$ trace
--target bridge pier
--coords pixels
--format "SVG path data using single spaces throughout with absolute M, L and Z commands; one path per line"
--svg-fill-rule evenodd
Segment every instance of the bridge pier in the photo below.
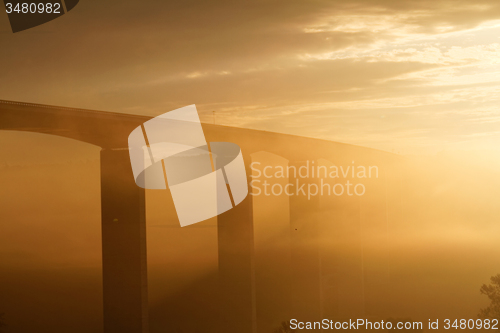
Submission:
M 320 254 L 321 248 L 319 244 L 320 229 L 319 212 L 319 196 L 313 196 L 310 198 L 305 194 L 296 194 L 289 197 L 291 240 L 291 257 L 293 268 L 292 286 L 291 296 L 292 318 L 304 321 L 320 321 L 322 309 L 321 298 L 321 259 Z M 307 193 L 309 184 L 315 184 L 319 187 L 317 179 L 310 176 L 305 177 L 300 175 L 300 168 L 304 168 L 309 169 L 309 161 L 291 161 L 290 165 L 295 167 L 298 173 L 296 174 L 290 173 L 289 183 L 298 188 L 297 184 L 302 185 L 303 183 Z
M 254 171 L 252 175 L 258 183 L 254 184 L 261 190 L 260 195 L 253 196 L 255 266 L 257 316 L 257 333 L 270 333 L 280 326 L 282 322 L 291 319 L 291 282 L 293 274 L 291 259 L 291 242 L 289 198 L 284 192 L 279 195 L 265 195 L 263 181 L 269 182 L 268 191 L 272 191 L 273 187 L 284 189 L 289 182 L 288 177 L 278 178 L 267 178 Z M 258 170 L 271 165 L 275 171 L 278 166 L 286 169 L 288 165 L 288 160 L 278 155 L 264 152 L 252 154 L 252 163 L 257 162 Z M 279 193 L 280 189 L 274 192 Z
M 255 267 L 254 256 L 253 204 L 253 199 L 249 192 L 247 197 L 235 207 L 218 216 L 218 243 L 220 298 L 220 320 L 221 324 L 220 332 L 256 333 Z M 245 156 L 246 167 L 247 173 L 250 169 L 249 166 L 250 156 Z
M 130 163 L 128 150 L 118 150 L 102 149 L 101 154 L 101 200 L 102 222 L 102 256 L 104 333 L 148 333 L 147 265 L 146 246 L 145 199 L 145 190 L 135 184 Z

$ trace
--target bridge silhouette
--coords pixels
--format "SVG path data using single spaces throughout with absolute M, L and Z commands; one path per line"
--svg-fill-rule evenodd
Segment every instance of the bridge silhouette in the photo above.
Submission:
M 326 161 L 349 166 L 354 159 L 358 164 L 377 165 L 384 170 L 378 180 L 368 180 L 372 191 L 360 198 L 330 199 L 290 197 L 287 206 L 274 208 L 273 218 L 289 240 L 280 249 L 272 248 L 263 255 L 261 250 L 266 248 L 257 224 L 270 223 L 259 209 L 261 200 L 250 195 L 236 207 L 217 217 L 219 264 L 220 299 L 217 303 L 224 315 L 220 322 L 218 332 L 265 332 L 277 323 L 260 309 L 279 307 L 281 316 L 292 315 L 313 319 L 320 318 L 326 309 L 323 278 L 333 271 L 350 270 L 340 264 L 332 264 L 328 269 L 328 254 L 321 255 L 321 246 L 307 247 L 321 235 L 324 221 L 342 219 L 350 223 L 349 230 L 358 230 L 363 223 L 382 230 L 388 226 L 389 215 L 397 210 L 390 199 L 398 195 L 398 173 L 386 170 L 396 170 L 401 158 L 392 154 L 372 149 L 329 141 L 204 123 L 203 128 L 208 142 L 232 142 L 238 144 L 243 152 L 248 176 L 251 181 L 250 162 L 278 156 L 282 163 L 299 166 L 306 161 Z M 102 234 L 103 313 L 105 333 L 144 333 L 149 332 L 147 267 L 145 190 L 136 186 L 130 164 L 127 139 L 131 131 L 152 117 L 0 100 L 0 130 L 43 133 L 76 140 L 100 147 Z M 365 289 L 370 288 L 364 281 L 365 272 L 361 266 L 361 282 L 352 287 L 360 297 L 351 308 L 363 314 L 370 311 Z M 282 290 L 272 296 L 260 291 L 260 285 Z M 272 280 L 261 273 L 265 268 L 273 272 Z M 294 280 L 285 286 L 275 285 L 294 276 Z M 375 259 L 384 264 L 386 259 L 383 253 Z M 274 263 L 287 261 L 286 265 L 276 269 Z M 344 297 L 336 292 L 336 300 Z M 283 207 L 287 209 L 286 214 L 279 211 Z

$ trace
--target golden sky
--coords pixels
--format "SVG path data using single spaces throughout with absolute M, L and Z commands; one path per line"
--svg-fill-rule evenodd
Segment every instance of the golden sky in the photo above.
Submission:
M 500 190 L 498 172 L 500 161 L 494 154 L 485 159 L 481 151 L 499 151 L 500 140 L 500 0 L 438 0 L 248 1 L 176 1 L 84 0 L 68 14 L 36 28 L 12 35 L 6 15 L 0 14 L 0 99 L 156 116 L 184 105 L 196 104 L 203 121 L 212 122 L 213 111 L 219 124 L 301 135 L 366 146 L 409 155 L 436 154 L 432 159 L 412 159 L 407 179 L 401 186 L 412 195 L 398 200 L 410 212 L 393 231 L 401 257 L 393 263 L 400 268 L 402 312 L 425 318 L 443 314 L 472 318 L 486 301 L 478 292 L 479 286 L 499 270 L 498 223 Z M 100 259 L 99 147 L 41 134 L 0 131 L 0 212 L 0 257 L 4 267 L 99 269 Z M 185 276 L 197 276 L 217 266 L 216 229 L 207 226 L 185 230 L 172 228 L 166 212 L 160 210 L 167 194 L 148 194 L 148 230 L 151 303 L 160 302 L 165 288 L 170 293 Z M 19 276 L 2 274 L 4 290 Z M 457 160 L 448 156 L 457 151 L 468 151 Z M 53 308 L 39 305 L 43 313 Z M 95 304 L 102 304 L 97 294 Z
M 15 35 L 10 32 L 6 15 L 0 15 L 0 86 L 0 99 L 13 100 L 122 112 L 155 115 L 193 103 L 197 105 L 204 121 L 213 122 L 212 111 L 216 111 L 216 123 L 322 138 L 409 154 L 441 151 L 495 149 L 500 140 L 498 103 L 500 86 L 500 3 L 496 0 L 462 1 L 387 1 L 288 1 L 253 1 L 247 4 L 225 1 L 140 2 L 130 1 L 83 1 L 67 15 L 42 26 Z

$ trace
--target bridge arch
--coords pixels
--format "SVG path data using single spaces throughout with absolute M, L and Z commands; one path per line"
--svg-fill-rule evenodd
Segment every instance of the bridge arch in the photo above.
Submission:
M 69 139 L 45 134 L 10 131 L 0 131 L 0 165 L 0 242 L 2 246 L 2 271 L 10 274 L 0 274 L 1 303 L 8 307 L 0 306 L 2 312 L 6 312 L 10 326 L 29 329 L 43 327 L 57 331 L 85 332 L 94 329 L 102 318 L 101 214 L 100 210 L 99 147 Z M 76 154 L 70 155 L 76 150 L 84 154 L 79 160 Z M 26 304 L 30 304 L 30 313 L 26 313 Z M 15 143 L 13 148 L 4 143 Z

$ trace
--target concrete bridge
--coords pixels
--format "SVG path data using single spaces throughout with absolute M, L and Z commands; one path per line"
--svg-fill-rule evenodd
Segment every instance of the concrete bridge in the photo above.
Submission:
M 316 197 L 312 200 L 297 196 L 278 200 L 282 203 L 270 207 L 263 202 L 264 198 L 248 196 L 240 205 L 218 217 L 219 274 L 221 299 L 219 303 L 225 319 L 220 321 L 219 332 L 266 332 L 275 325 L 278 316 L 285 316 L 282 320 L 299 317 L 309 320 L 319 319 L 327 312 L 343 316 L 355 314 L 374 314 L 380 306 L 376 302 L 377 296 L 383 292 L 384 276 L 369 281 L 377 281 L 376 286 L 372 286 L 364 280 L 371 266 L 386 265 L 387 255 L 378 247 L 371 249 L 362 246 L 361 254 L 353 250 L 356 258 L 362 261 L 359 268 L 351 262 L 345 263 L 330 253 L 324 253 L 319 240 L 324 233 L 332 232 L 332 227 L 324 223 L 331 220 L 339 234 L 363 232 L 363 225 L 374 230 L 384 230 L 397 216 L 398 209 L 391 198 L 398 197 L 399 175 L 397 171 L 401 158 L 391 154 L 371 149 L 328 141 L 240 128 L 202 124 L 208 142 L 224 141 L 236 143 L 242 148 L 249 181 L 251 177 L 250 162 L 265 161 L 299 166 L 308 161 L 350 165 L 354 159 L 358 165 L 378 165 L 381 175 L 375 180 L 368 180 L 372 190 L 363 197 L 343 198 L 328 198 Z M 101 147 L 102 271 L 103 277 L 104 333 L 148 333 L 148 308 L 145 191 L 135 184 L 128 156 L 128 134 L 151 117 L 8 101 L 0 101 L 0 130 L 35 132 L 73 139 Z M 353 292 L 347 297 L 336 289 L 332 291 L 325 279 L 340 273 L 354 276 L 342 287 Z M 267 225 L 273 225 L 273 232 L 285 241 L 278 245 L 266 240 Z M 342 242 L 342 236 L 332 238 L 336 242 Z M 368 256 L 371 262 L 367 267 L 364 262 Z M 277 308 L 278 315 L 270 314 Z M 358 241 L 363 244 L 363 234 Z

